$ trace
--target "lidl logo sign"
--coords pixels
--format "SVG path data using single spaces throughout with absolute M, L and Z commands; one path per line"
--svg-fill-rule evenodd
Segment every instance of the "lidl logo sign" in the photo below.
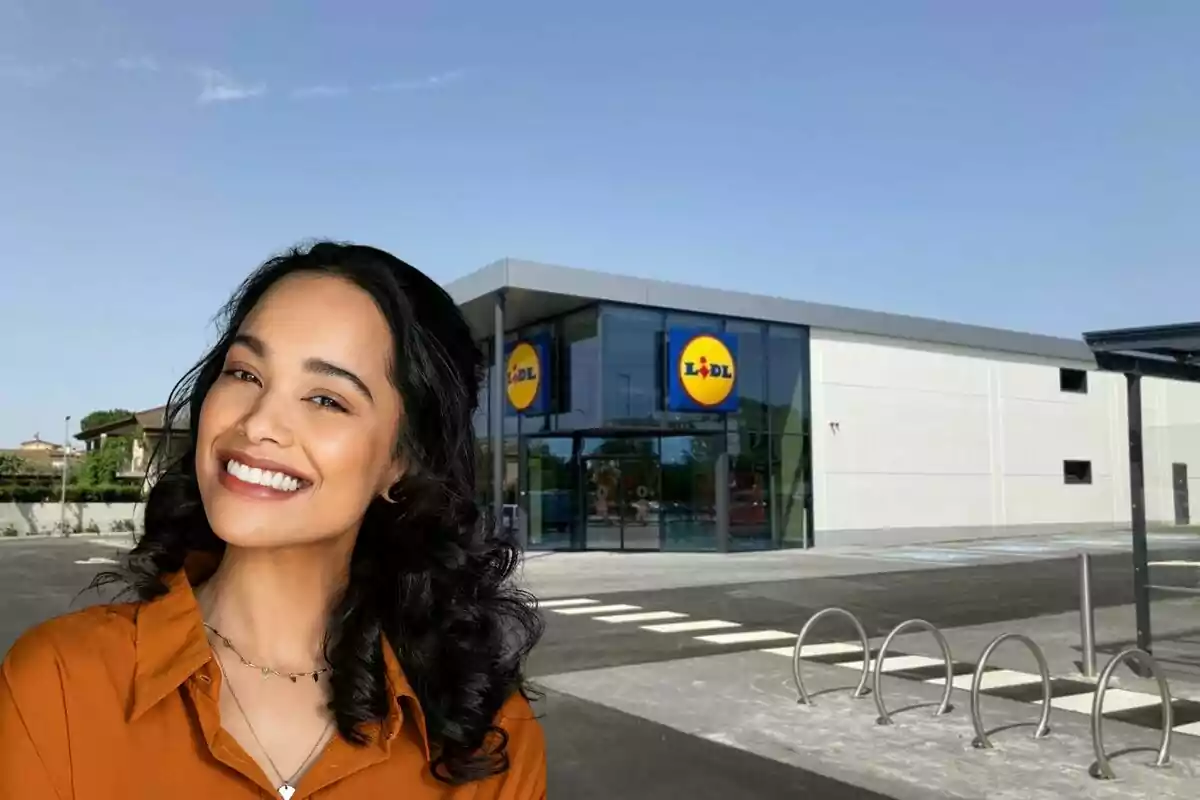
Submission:
M 732 337 L 705 331 L 672 329 L 668 335 L 670 374 L 668 404 L 669 410 L 684 411 L 736 411 L 738 403 L 737 392 L 736 342 Z
M 550 350 L 542 340 L 521 340 L 509 345 L 506 361 L 505 380 L 507 398 L 512 409 L 521 413 L 541 414 L 546 412 L 547 385 L 546 362 L 545 354 Z

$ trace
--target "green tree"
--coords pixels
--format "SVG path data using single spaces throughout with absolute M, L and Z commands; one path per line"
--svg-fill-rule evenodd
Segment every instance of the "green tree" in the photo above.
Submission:
M 82 462 L 73 474 L 75 482 L 81 486 L 92 487 L 109 486 L 116 482 L 117 475 L 125 469 L 129 461 L 132 448 L 132 441 L 129 437 L 111 436 L 106 438 L 100 447 L 87 453 Z
M 109 410 L 100 410 L 94 411 L 84 416 L 80 421 L 80 430 L 84 431 L 106 425 L 116 421 L 132 417 L 133 413 L 124 409 L 113 409 Z
M 132 438 L 125 436 L 107 436 L 99 447 L 88 452 L 80 464 L 73 472 L 72 480 L 80 486 L 89 487 L 109 486 L 116 482 L 116 476 L 126 468 L 132 449 Z M 81 431 L 97 428 L 133 417 L 132 412 L 125 409 L 109 409 L 90 412 L 80 420 Z
M 16 454 L 8 453 L 0 453 L 0 476 L 5 476 L 18 475 L 28 471 L 28 465 L 26 461 Z

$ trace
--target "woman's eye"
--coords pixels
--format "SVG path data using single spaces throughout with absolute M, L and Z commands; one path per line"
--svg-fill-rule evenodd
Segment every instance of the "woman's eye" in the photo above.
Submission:
M 345 407 L 337 401 L 327 396 L 315 396 L 309 399 L 320 407 L 335 411 L 344 412 L 346 411 Z
M 232 369 L 225 370 L 223 374 L 233 378 L 236 380 L 258 384 L 259 382 L 256 376 L 246 370 L 234 368 Z

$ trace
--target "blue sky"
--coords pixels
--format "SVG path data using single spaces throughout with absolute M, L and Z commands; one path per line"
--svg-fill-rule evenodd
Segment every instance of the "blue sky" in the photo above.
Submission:
M 191 4 L 138 0 L 0 0 L 0 343 L 0 447 L 33 435 L 61 436 L 63 415 L 116 406 L 156 406 L 211 339 L 209 319 L 238 281 L 264 257 L 304 237 L 327 236 L 377 243 L 445 281 L 508 256 L 1062 335 L 1098 328 L 1200 319 L 1200 146 L 1200 4 L 1190 0 L 938 2 L 915 0 L 763 0 L 745 5 L 709 0 L 392 0 L 321 2 L 230 0 Z

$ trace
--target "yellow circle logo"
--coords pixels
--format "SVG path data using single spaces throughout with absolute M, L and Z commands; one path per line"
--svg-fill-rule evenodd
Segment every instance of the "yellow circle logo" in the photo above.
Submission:
M 728 398 L 734 389 L 736 373 L 733 356 L 727 346 L 714 336 L 702 334 L 694 337 L 683 348 L 679 356 L 678 373 L 680 384 L 686 394 L 698 405 L 709 407 L 719 406 Z
M 508 356 L 506 367 L 507 384 L 506 388 L 509 401 L 517 411 L 523 411 L 531 407 L 538 397 L 541 380 L 541 365 L 537 350 L 527 342 L 518 342 Z

